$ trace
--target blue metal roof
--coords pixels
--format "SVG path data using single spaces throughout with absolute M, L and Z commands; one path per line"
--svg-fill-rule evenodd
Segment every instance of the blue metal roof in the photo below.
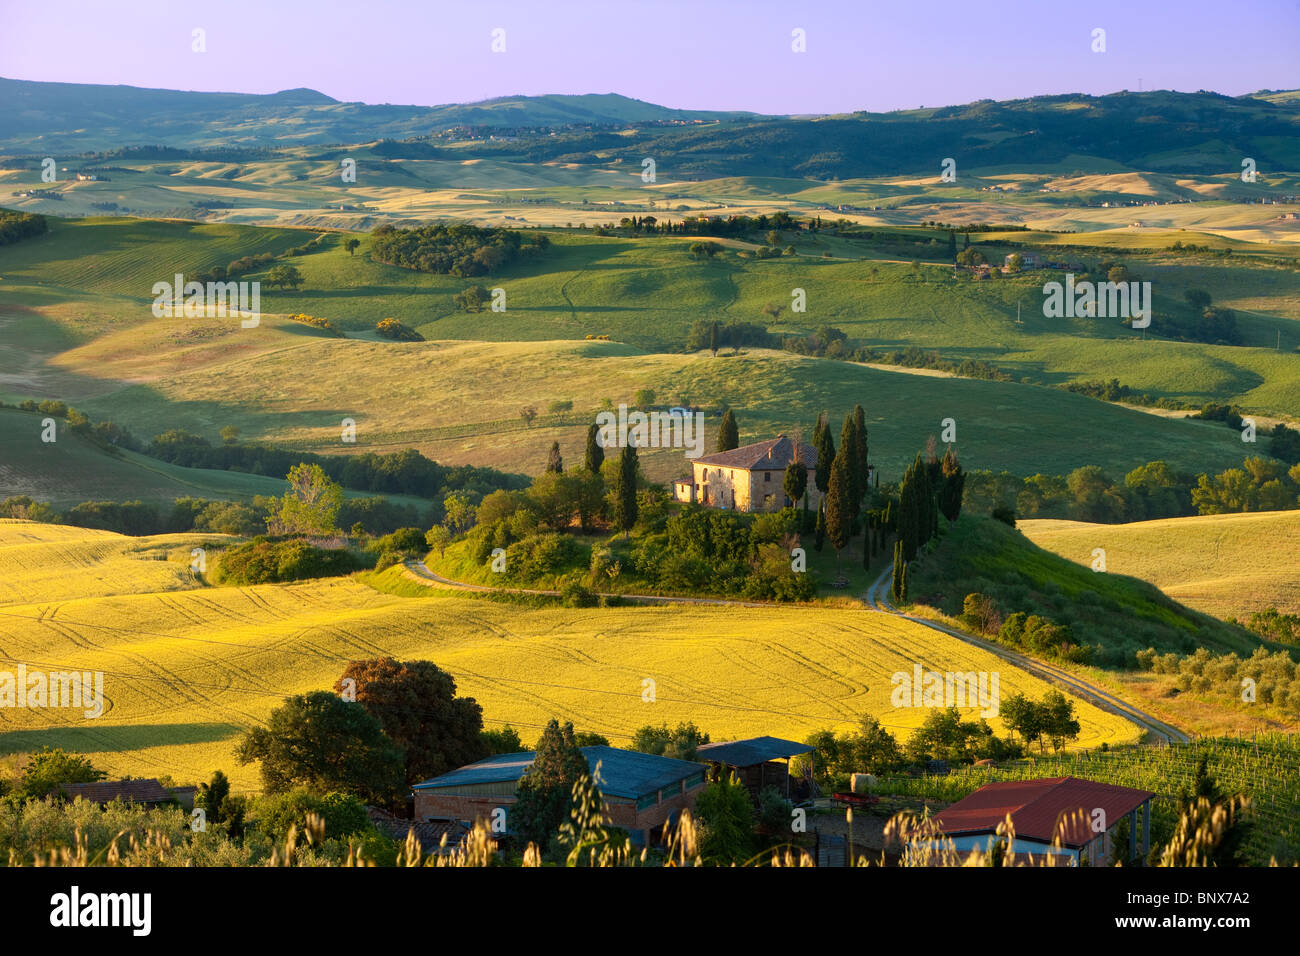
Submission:
M 598 788 L 604 796 L 637 799 L 705 771 L 704 764 L 604 746 L 581 747 L 593 772 L 599 762 L 601 781 Z M 534 752 L 497 755 L 414 785 L 413 789 L 420 790 L 460 787 L 518 781 L 536 758 Z
M 745 767 L 780 759 L 787 759 L 794 756 L 811 752 L 814 748 L 810 745 L 768 736 L 703 745 L 698 748 L 699 759 L 735 767 Z

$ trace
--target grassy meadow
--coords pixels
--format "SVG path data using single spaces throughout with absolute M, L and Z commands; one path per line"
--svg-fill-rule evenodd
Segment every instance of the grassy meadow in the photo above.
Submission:
M 1037 546 L 1083 566 L 1091 565 L 1093 549 L 1104 548 L 1107 573 L 1147 580 L 1173 599 L 1216 617 L 1245 619 L 1271 605 L 1286 613 L 1300 613 L 1300 512 L 1265 512 L 1187 517 L 1112 525 L 1046 519 L 1021 521 L 1017 527 Z
M 25 752 L 47 744 L 84 752 L 109 773 L 196 780 L 221 767 L 245 790 L 259 787 L 256 768 L 235 766 L 231 750 L 242 731 L 264 719 L 285 695 L 330 687 L 349 659 L 381 655 L 432 660 L 456 676 L 460 692 L 481 702 L 489 727 L 509 722 L 529 741 L 551 716 L 572 720 L 579 729 L 606 734 L 618 746 L 642 724 L 693 720 L 717 739 L 764 734 L 798 738 L 825 726 L 847 731 L 867 712 L 904 737 L 927 712 L 890 707 L 890 675 L 920 662 L 926 669 L 1000 672 L 1000 692 L 1041 696 L 1047 686 L 975 647 L 883 613 L 826 608 L 636 607 L 581 610 L 525 606 L 425 589 L 419 598 L 398 597 L 349 578 L 238 588 L 204 587 L 189 570 L 189 549 L 213 536 L 176 535 L 142 539 L 15 521 L 0 524 L 0 632 L 5 635 L 3 665 L 104 671 L 107 711 L 95 721 L 55 709 L 0 711 L 0 752 Z M 1075 701 L 1083 729 L 1078 747 L 1135 740 L 1136 727 L 1081 701 Z M 642 681 L 655 681 L 655 703 L 642 702 Z

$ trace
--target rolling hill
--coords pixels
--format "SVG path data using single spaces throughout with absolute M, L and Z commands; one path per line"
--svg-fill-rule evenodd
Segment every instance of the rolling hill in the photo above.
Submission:
M 1233 616 L 1243 620 L 1271 605 L 1286 613 L 1300 613 L 1300 512 L 1265 512 L 1189 517 L 1111 525 L 1055 520 L 1025 520 L 1017 525 L 1032 543 L 1075 563 L 1090 565 L 1094 548 L 1105 550 L 1107 572 L 1147 580 L 1173 599 L 1219 618 Z
M 693 720 L 717 739 L 767 733 L 800 739 L 819 728 L 850 729 L 864 713 L 875 713 L 890 730 L 905 736 L 928 711 L 890 706 L 891 674 L 919 663 L 926 669 L 1000 672 L 1000 692 L 1041 696 L 1047 685 L 980 650 L 919 625 L 875 612 L 796 608 L 638 607 L 583 610 L 535 608 L 429 592 L 421 598 L 396 598 L 348 578 L 242 588 L 196 588 L 187 562 L 194 535 L 136 539 L 5 520 L 0 523 L 0 565 L 11 579 L 0 593 L 0 630 L 5 636 L 2 664 L 103 671 L 107 704 L 103 717 L 91 720 L 60 710 L 0 710 L 0 752 L 26 752 L 47 744 L 85 753 L 111 773 L 198 781 L 223 768 L 239 789 L 257 789 L 256 769 L 235 765 L 232 749 L 242 731 L 261 722 L 286 695 L 330 687 L 348 660 L 379 655 L 432 660 L 455 676 L 459 693 L 478 699 L 489 727 L 510 723 L 528 740 L 553 716 L 624 745 L 642 724 Z M 1137 733 L 1125 720 L 1075 700 L 1082 727 L 1078 747 L 1132 741 Z M 78 578 L 78 588 L 41 595 L 39 583 L 61 575 Z M 645 678 L 655 681 L 655 702 L 641 699 Z

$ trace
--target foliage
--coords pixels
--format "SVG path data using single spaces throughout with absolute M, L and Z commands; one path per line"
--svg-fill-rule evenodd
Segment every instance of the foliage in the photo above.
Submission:
M 456 696 L 456 683 L 453 677 L 429 661 L 399 662 L 390 657 L 350 661 L 333 688 L 337 694 L 349 687 L 355 689 L 355 701 L 377 720 L 388 738 L 404 750 L 407 784 L 413 784 L 474 762 L 486 756 L 480 736 L 482 729 L 482 709 L 473 698 Z
M 260 772 L 264 787 L 270 793 L 283 793 L 298 785 L 317 791 L 337 790 L 382 803 L 394 799 L 402 783 L 404 762 L 402 750 L 384 734 L 381 723 L 362 707 L 323 690 L 290 697 L 270 714 L 266 727 L 254 727 L 245 734 L 236 749 L 236 758 L 241 765 L 260 760 Z

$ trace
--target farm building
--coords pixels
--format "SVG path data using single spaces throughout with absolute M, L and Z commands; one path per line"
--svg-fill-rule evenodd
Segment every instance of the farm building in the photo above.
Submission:
M 692 807 L 706 781 L 706 768 L 698 763 L 602 746 L 581 747 L 593 772 L 600 764 L 600 790 L 608 823 L 628 830 L 635 843 L 652 844 L 661 841 L 664 824 L 675 819 L 680 810 Z M 457 821 L 469 823 L 480 817 L 491 820 L 494 810 L 506 809 L 506 826 L 509 833 L 509 807 L 515 802 L 518 783 L 535 758 L 534 752 L 497 755 L 414 785 L 415 818 L 420 821 Z
M 79 797 L 92 803 L 104 805 L 118 799 L 148 806 L 168 805 L 174 801 L 184 804 L 186 797 L 192 807 L 194 788 L 178 788 L 174 791 L 166 788 L 156 779 L 142 779 L 63 784 L 60 789 L 67 800 L 72 801 Z
M 701 504 L 710 507 L 750 512 L 772 512 L 794 504 L 786 497 L 783 486 L 786 471 L 796 456 L 796 442 L 782 434 L 776 438 L 701 457 L 692 461 L 693 477 L 674 481 L 674 498 L 680 502 Z M 816 509 L 822 497 L 814 482 L 817 453 L 812 446 L 800 442 L 797 451 L 798 459 L 806 468 L 809 506 Z
M 1150 848 L 1151 792 L 1072 777 L 1060 777 L 990 783 L 937 814 L 935 822 L 961 854 L 977 848 L 987 850 L 998 828 L 1009 815 L 1014 825 L 1016 862 L 1041 863 L 1051 855 L 1056 865 L 1107 865 L 1115 849 L 1115 832 L 1122 820 L 1128 819 L 1128 859 L 1146 855 Z M 1051 845 L 1059 837 L 1059 846 Z
M 774 787 L 786 797 L 790 796 L 789 760 L 793 757 L 811 752 L 813 748 L 808 745 L 768 736 L 704 745 L 698 749 L 698 759 L 711 764 L 711 776 L 716 778 L 724 771 L 734 772 L 755 799 L 762 789 L 769 786 Z

